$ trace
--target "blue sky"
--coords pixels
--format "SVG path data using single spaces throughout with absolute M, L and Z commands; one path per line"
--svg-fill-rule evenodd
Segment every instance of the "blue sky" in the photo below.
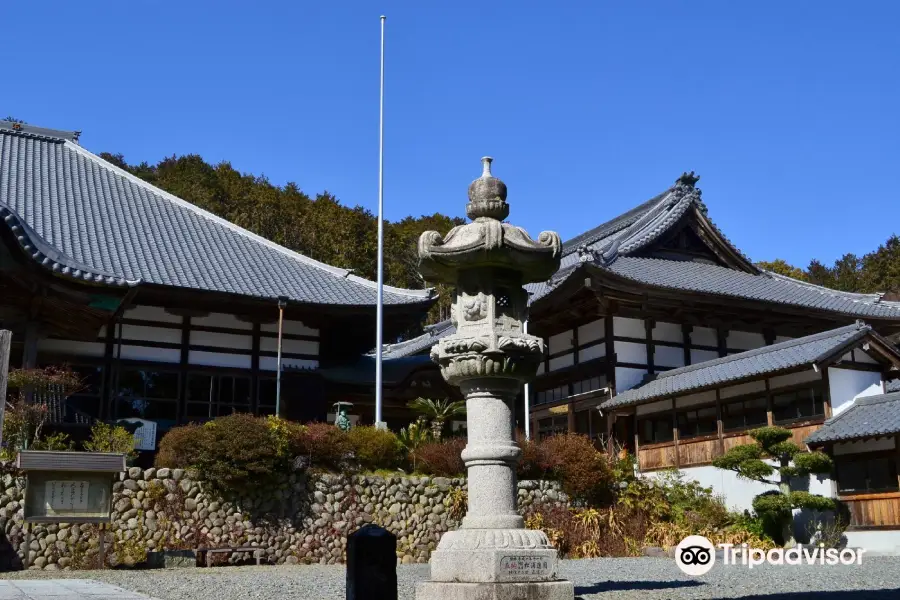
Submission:
M 436 212 L 463 216 L 467 183 L 480 173 L 479 157 L 495 156 L 494 172 L 510 186 L 511 221 L 533 232 L 554 228 L 566 239 L 666 189 L 684 169 L 697 171 L 712 218 L 740 248 L 756 260 L 782 257 L 803 267 L 813 257 L 830 262 L 846 252 L 867 253 L 900 229 L 900 3 L 888 2 L 432 2 L 33 2 L 7 4 L 0 43 L 0 117 L 10 114 L 42 127 L 83 130 L 82 142 L 90 151 L 122 152 L 129 162 L 156 161 L 169 154 L 199 153 L 209 161 L 230 160 L 238 170 L 265 175 L 278 184 L 293 180 L 311 195 L 326 188 L 347 203 L 377 209 L 379 14 L 387 13 L 386 138 L 386 217 Z

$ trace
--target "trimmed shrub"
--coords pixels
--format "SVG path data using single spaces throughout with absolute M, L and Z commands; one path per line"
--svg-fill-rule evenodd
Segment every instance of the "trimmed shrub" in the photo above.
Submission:
M 299 453 L 308 459 L 308 466 L 321 469 L 340 471 L 344 468 L 351 451 L 351 446 L 347 433 L 332 424 L 317 422 L 311 422 L 304 425 L 298 441 Z
M 240 494 L 250 489 L 275 483 L 280 475 L 290 471 L 290 465 L 285 456 L 280 456 L 272 429 L 268 425 L 266 419 L 246 414 L 236 413 L 207 422 L 198 428 L 198 449 L 193 465 L 203 472 L 205 480 L 220 491 L 227 495 Z
M 90 439 L 84 443 L 84 450 L 92 452 L 124 453 L 129 460 L 133 460 L 137 456 L 137 452 L 134 448 L 135 440 L 133 434 L 123 427 L 117 425 L 98 422 L 92 426 Z
M 541 466 L 541 450 L 540 443 L 534 440 L 530 440 L 526 439 L 521 431 L 517 431 L 516 435 L 518 444 L 522 451 L 517 467 L 517 476 L 519 480 L 540 479 L 545 476 L 544 470 Z
M 402 447 L 396 435 L 388 430 L 382 430 L 372 426 L 359 426 L 350 429 L 347 433 L 348 442 L 357 461 L 362 469 L 373 471 L 379 469 L 393 469 L 400 463 Z
M 465 466 L 460 455 L 466 444 L 466 438 L 454 437 L 441 442 L 431 442 L 423 444 L 413 452 L 418 472 L 432 476 L 453 477 L 466 473 Z
M 186 468 L 193 466 L 196 462 L 200 447 L 200 437 L 203 433 L 202 426 L 192 423 L 182 426 L 174 427 L 164 434 L 159 443 L 158 453 L 155 458 L 155 467 Z
M 603 505 L 611 502 L 614 473 L 608 456 L 597 451 L 588 437 L 580 434 L 560 434 L 546 438 L 540 442 L 539 466 L 543 472 L 552 474 L 554 479 L 560 481 L 565 492 L 574 500 L 593 505 Z

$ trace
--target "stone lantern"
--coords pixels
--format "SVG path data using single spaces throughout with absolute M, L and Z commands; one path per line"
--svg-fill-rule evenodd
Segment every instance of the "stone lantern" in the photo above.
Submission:
M 460 529 L 445 533 L 431 559 L 431 580 L 417 587 L 417 600 L 448 599 L 539 598 L 550 600 L 574 598 L 573 584 L 557 579 L 557 553 L 543 532 L 524 529 L 524 520 L 517 512 L 516 466 L 520 451 L 514 440 L 514 401 L 524 383 L 532 379 L 543 357 L 543 341 L 522 331 L 527 311 L 527 294 L 522 285 L 547 280 L 559 269 L 562 246 L 557 233 L 544 231 L 535 242 L 525 230 L 503 221 L 509 215 L 506 184 L 491 175 L 491 158 L 484 157 L 482 176 L 469 185 L 466 213 L 473 221 L 452 229 L 445 237 L 436 232 L 424 232 L 419 241 L 419 270 L 426 280 L 457 286 L 450 314 L 457 333 L 439 340 L 430 353 L 448 383 L 459 386 L 466 399 L 468 441 L 462 456 L 468 475 L 468 510 Z

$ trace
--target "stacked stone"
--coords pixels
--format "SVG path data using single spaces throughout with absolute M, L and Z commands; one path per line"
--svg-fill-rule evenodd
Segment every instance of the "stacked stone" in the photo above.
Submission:
M 143 560 L 146 552 L 175 548 L 246 546 L 261 548 L 264 562 L 293 564 L 304 563 L 333 564 L 345 561 L 346 536 L 365 523 L 377 523 L 397 535 L 399 563 L 426 563 L 443 533 L 460 527 L 459 505 L 464 505 L 467 482 L 462 478 L 321 474 L 291 475 L 279 489 L 229 502 L 211 493 L 203 483 L 201 474 L 166 468 L 144 470 L 132 466 L 114 485 L 112 522 L 108 527 L 106 550 L 109 565 L 133 566 Z M 24 478 L 8 465 L 0 464 L 0 522 L 9 542 L 5 558 L 0 543 L 0 569 L 19 568 L 27 553 L 31 568 L 49 570 L 97 567 L 99 552 L 97 525 L 33 525 L 31 545 L 26 549 L 23 522 Z M 517 498 L 522 511 L 533 505 L 568 504 L 556 481 L 520 481 Z M 253 558 L 246 552 L 227 558 L 233 563 Z

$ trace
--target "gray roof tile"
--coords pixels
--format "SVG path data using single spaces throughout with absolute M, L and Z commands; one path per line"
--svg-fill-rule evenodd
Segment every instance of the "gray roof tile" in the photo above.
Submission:
M 900 379 L 896 379 L 885 382 L 885 391 L 889 393 L 892 392 L 900 392 Z
M 867 325 L 858 323 L 821 333 L 776 344 L 660 373 L 657 378 L 644 385 L 624 392 L 603 403 L 600 408 L 608 409 L 645 403 L 667 397 L 684 394 L 710 386 L 741 380 L 758 375 L 771 374 L 807 365 L 811 366 L 843 349 L 850 349 L 870 336 L 881 338 Z
M 107 162 L 76 144 L 73 134 L 29 127 L 16 131 L 11 123 L 0 121 L 0 221 L 13 232 L 25 252 L 58 274 L 111 285 L 133 285 L 139 282 L 273 299 L 283 295 L 295 302 L 338 305 L 375 305 L 376 285 L 343 269 L 332 267 L 275 244 L 157 188 Z M 430 302 L 431 290 L 407 290 L 385 286 L 384 304 L 404 305 Z
M 900 433 L 900 392 L 857 398 L 852 405 L 828 421 L 804 441 L 809 445 L 819 445 L 832 442 L 890 435 Z

